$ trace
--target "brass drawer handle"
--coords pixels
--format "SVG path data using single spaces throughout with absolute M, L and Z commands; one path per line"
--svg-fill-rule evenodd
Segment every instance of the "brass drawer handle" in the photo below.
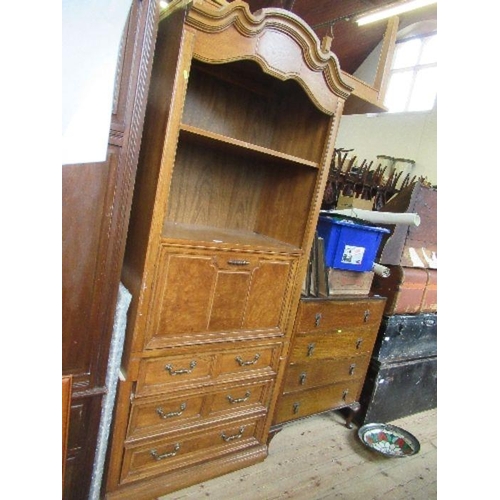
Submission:
M 240 428 L 238 434 L 237 434 L 230 436 L 226 436 L 224 430 L 221 435 L 222 439 L 226 442 L 232 441 L 232 440 L 241 438 L 245 429 L 245 427 L 243 426 L 241 427 Z
M 244 397 L 240 398 L 232 398 L 231 394 L 227 396 L 227 398 L 231 404 L 241 403 L 247 401 L 249 398 L 251 394 L 250 391 L 247 390 Z
M 363 343 L 363 339 L 361 338 L 362 339 L 358 339 L 356 343 L 356 349 L 359 349 L 362 343 Z
M 234 260 L 229 260 L 226 262 L 230 265 L 239 266 L 246 266 L 250 264 L 250 261 L 237 259 L 232 259 Z
M 371 314 L 370 310 L 365 310 L 364 315 L 364 322 L 367 322 Z
M 179 416 L 183 413 L 186 408 L 186 403 L 182 403 L 179 408 L 180 408 L 179 411 L 175 412 L 165 413 L 161 407 L 157 408 L 156 411 L 161 418 L 164 419 L 170 418 L 172 417 Z
M 349 392 L 348 388 L 347 390 L 346 388 L 343 392 L 342 397 L 342 399 L 345 403 L 348 394 Z
M 190 368 L 188 369 L 184 369 L 174 370 L 172 364 L 167 364 L 164 369 L 168 371 L 170 375 L 174 375 L 187 374 L 191 373 L 192 371 L 195 367 L 197 363 L 193 360 L 190 364 Z
M 241 366 L 253 365 L 254 364 L 260 359 L 260 355 L 258 352 L 254 357 L 254 359 L 249 361 L 243 361 L 243 359 L 239 356 L 238 355 L 235 359 L 239 364 Z
M 163 460 L 163 459 L 175 456 L 180 448 L 180 444 L 176 443 L 174 446 L 174 450 L 172 452 L 168 452 L 164 454 L 160 455 L 159 456 L 155 448 L 153 451 L 152 449 L 150 453 L 156 461 Z
M 304 385 L 307 377 L 307 375 L 305 372 L 300 375 L 299 380 L 300 385 Z
M 349 375 L 351 376 L 353 375 L 355 370 L 356 364 L 351 364 L 349 368 Z
M 299 410 L 300 404 L 299 402 L 295 402 L 293 405 L 293 414 L 297 414 Z
M 320 324 L 322 317 L 322 313 L 316 313 L 315 318 L 315 327 L 318 327 Z
M 315 348 L 315 343 L 310 343 L 307 348 L 307 355 L 308 357 L 312 356 L 313 352 Z

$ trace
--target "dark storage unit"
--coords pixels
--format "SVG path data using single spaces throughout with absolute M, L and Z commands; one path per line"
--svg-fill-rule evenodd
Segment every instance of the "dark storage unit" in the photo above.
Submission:
M 437 314 L 404 315 L 384 316 L 381 325 L 374 349 L 372 358 L 382 363 L 406 360 L 426 357 L 437 356 Z
M 372 359 L 360 400 L 361 408 L 354 418 L 361 425 L 366 423 L 377 422 L 386 423 L 410 415 L 437 407 L 437 356 L 392 363 L 381 363 Z
M 437 190 L 417 182 L 402 190 L 380 209 L 381 212 L 418 213 L 421 223 L 417 226 L 402 224 L 393 225 L 391 235 L 385 237 L 376 261 L 390 269 L 390 276 L 386 279 L 375 274 L 370 292 L 387 298 L 384 314 L 375 344 L 366 379 L 359 401 L 362 407 L 353 420 L 359 424 L 374 422 L 384 423 L 437 407 Z
M 374 422 L 384 423 L 437 407 L 437 314 L 425 314 L 384 316 L 379 331 L 360 399 L 361 410 L 353 418 L 358 425 Z

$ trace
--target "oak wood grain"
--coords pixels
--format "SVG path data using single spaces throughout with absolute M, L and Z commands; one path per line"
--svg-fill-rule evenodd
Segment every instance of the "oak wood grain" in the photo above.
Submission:
M 312 242 L 343 103 L 351 89 L 342 81 L 335 55 L 323 50 L 313 32 L 297 17 L 273 8 L 264 15 L 253 16 L 244 2 L 202 0 L 175 12 L 161 17 L 149 95 L 123 277 L 133 294 L 122 366 L 123 381 L 120 385 L 106 498 L 147 498 L 265 459 L 268 435 L 293 325 L 308 253 Z M 150 415 L 141 418 L 139 435 L 126 434 L 137 425 L 136 409 L 176 399 L 169 412 L 178 413 L 185 399 L 195 401 L 192 416 L 172 427 L 148 426 Z

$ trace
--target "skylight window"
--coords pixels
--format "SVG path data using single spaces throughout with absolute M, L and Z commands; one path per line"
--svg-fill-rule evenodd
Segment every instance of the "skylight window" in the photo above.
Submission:
M 384 104 L 390 112 L 425 111 L 433 108 L 437 97 L 437 33 L 421 37 L 416 37 L 398 42 L 396 46 Z

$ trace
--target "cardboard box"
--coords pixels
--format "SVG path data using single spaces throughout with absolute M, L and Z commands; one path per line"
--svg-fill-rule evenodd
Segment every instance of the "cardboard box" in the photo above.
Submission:
M 352 196 L 346 196 L 341 194 L 338 199 L 336 207 L 337 210 L 355 208 L 366 210 L 373 210 L 373 206 L 374 202 L 373 200 L 367 200 Z

